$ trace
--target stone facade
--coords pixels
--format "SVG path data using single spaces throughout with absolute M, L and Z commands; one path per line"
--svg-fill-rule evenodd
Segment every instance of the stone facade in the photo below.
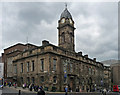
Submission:
M 112 78 L 112 84 L 115 85 L 120 85 L 120 64 L 118 63 L 114 64 L 111 65 Z
M 111 81 L 111 76 L 112 78 L 111 73 L 111 67 L 109 66 L 104 66 L 104 87 L 108 89 L 111 89 L 111 84 L 112 86 Z
M 7 79 L 9 78 L 7 77 L 12 77 L 12 68 L 11 70 L 12 66 L 12 61 L 14 60 L 12 60 L 14 56 L 15 56 L 21 52 L 24 51 L 29 48 L 34 48 L 37 46 L 30 44 L 24 44 L 26 45 L 19 43 L 17 44 L 12 46 L 5 49 L 4 48 L 4 53 L 2 53 L 2 63 L 4 63 L 4 78 Z
M 2 63 L 2 57 L 0 55 L 0 63 Z
M 36 85 L 41 85 L 51 91 L 55 89 L 58 91 L 64 91 L 64 87 L 67 86 L 74 91 L 78 88 L 80 89 L 80 88 L 84 91 L 88 90 L 86 89 L 92 90 L 96 87 L 94 86 L 101 87 L 101 80 L 103 80 L 103 69 L 104 71 L 103 64 L 99 62 L 96 62 L 95 58 L 94 60 L 89 58 L 85 55 L 84 57 L 81 53 L 82 52 L 78 53 L 72 52 L 62 48 L 55 46 L 51 44 L 47 44 L 39 47 L 35 49 L 26 51 L 21 53 L 14 57 L 13 68 L 14 66 L 14 76 L 16 79 L 18 83 L 18 85 L 22 85 L 22 84 L 27 82 L 27 84 L 33 83 Z M 34 66 L 34 71 L 32 70 L 33 68 Z M 34 65 L 33 67 L 33 63 L 34 61 Z

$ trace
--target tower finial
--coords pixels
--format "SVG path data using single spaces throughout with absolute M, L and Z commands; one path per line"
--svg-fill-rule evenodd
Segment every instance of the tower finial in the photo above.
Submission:
M 65 3 L 65 8 L 67 8 L 67 3 Z

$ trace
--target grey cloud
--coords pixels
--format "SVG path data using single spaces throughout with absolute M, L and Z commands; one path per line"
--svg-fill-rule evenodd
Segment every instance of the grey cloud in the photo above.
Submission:
M 59 18 L 55 16 L 57 15 L 57 16 L 59 15 L 55 13 L 58 13 L 58 10 L 60 13 L 60 9 L 59 8 L 61 4 L 55 3 L 31 3 L 33 4 L 29 3 L 23 4 L 22 3 L 19 5 L 23 6 L 23 7 L 20 11 L 18 15 L 20 20 L 26 21 L 27 23 L 32 24 L 39 24 L 41 20 L 44 20 L 48 22 L 49 23 L 51 23 L 54 19 Z M 26 7 L 24 8 L 24 6 L 28 6 Z
M 85 54 L 88 54 L 91 58 L 96 56 L 98 60 L 102 60 L 107 59 L 116 58 L 117 52 L 117 44 L 118 38 L 116 37 L 117 35 L 117 19 L 118 21 L 117 14 L 117 3 L 81 3 L 75 2 L 77 3 L 68 3 L 68 9 L 72 15 L 73 19 L 75 22 L 75 28 L 76 26 L 75 35 L 75 43 L 76 51 L 81 51 Z M 9 46 L 18 42 L 21 42 L 26 43 L 27 32 L 28 34 L 28 38 L 30 43 L 34 43 L 35 44 L 40 45 L 42 40 L 46 39 L 50 41 L 52 43 L 56 45 L 58 40 L 57 25 L 60 15 L 64 9 L 64 3 L 58 3 L 50 2 L 52 3 L 40 2 L 29 3 L 31 2 L 24 3 L 26 2 L 22 3 L 5 3 L 4 8 L 5 6 L 5 11 L 3 11 L 3 16 L 4 14 L 3 21 L 3 28 L 4 26 L 3 33 L 3 47 L 5 47 Z M 95 32 L 99 34 L 96 36 Z M 93 28 L 97 28 L 96 30 Z

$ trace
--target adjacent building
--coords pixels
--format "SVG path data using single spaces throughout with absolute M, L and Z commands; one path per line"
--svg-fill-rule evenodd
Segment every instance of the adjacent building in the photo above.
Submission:
M 2 57 L 0 55 L 0 63 L 2 63 Z
M 18 86 L 22 86 L 23 83 L 26 83 L 28 85 L 32 83 L 35 85 L 39 85 L 44 87 L 46 90 L 51 91 L 64 91 L 65 86 L 66 88 L 67 86 L 70 92 L 70 90 L 74 91 L 78 90 L 87 91 L 95 91 L 95 90 L 103 88 L 105 86 L 105 82 L 104 78 L 111 78 L 109 77 L 104 77 L 104 74 L 107 67 L 105 68 L 103 64 L 100 62 L 96 61 L 96 58 L 91 59 L 87 54 L 83 55 L 81 51 L 76 53 L 75 49 L 75 45 L 74 40 L 75 40 L 74 31 L 75 33 L 74 21 L 70 13 L 66 7 L 65 9 L 62 13 L 59 20 L 58 21 L 58 28 L 57 26 L 58 32 L 58 46 L 56 46 L 47 41 L 46 40 L 42 41 L 42 46 L 39 46 L 29 45 L 33 47 L 30 48 L 29 49 L 27 45 L 19 44 L 21 45 L 18 44 L 12 47 L 8 48 L 4 50 L 5 52 L 3 55 L 3 61 L 5 64 L 5 77 L 12 77 L 13 81 L 17 82 Z M 9 52 L 13 50 L 15 53 Z M 10 67 L 11 68 L 13 69 L 11 71 Z
M 111 89 L 111 84 L 112 86 L 111 81 L 111 76 L 112 78 L 111 73 L 111 67 L 109 66 L 104 66 L 104 87 L 108 89 Z
M 13 57 L 20 53 L 21 52 L 22 52 L 30 48 L 34 48 L 37 46 L 27 43 L 29 44 L 23 44 L 19 43 L 17 44 L 12 46 L 5 49 L 4 48 L 4 53 L 2 53 L 2 63 L 4 63 L 4 79 L 6 80 L 10 79 L 11 81 L 12 77 L 12 65 Z
M 112 84 L 115 85 L 120 85 L 120 63 L 115 63 L 117 64 L 113 64 L 111 65 L 111 69 L 112 75 L 111 73 L 112 77 Z
M 0 79 L 4 78 L 3 77 L 4 68 L 4 64 L 2 63 L 0 63 Z

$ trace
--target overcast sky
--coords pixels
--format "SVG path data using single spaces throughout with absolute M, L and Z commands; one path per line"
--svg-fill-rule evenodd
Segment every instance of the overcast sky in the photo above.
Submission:
M 92 58 L 96 57 L 98 61 L 100 61 L 112 59 L 117 59 L 118 57 L 118 3 L 116 2 L 101 2 L 103 3 L 97 2 L 68 2 L 68 9 L 71 14 L 73 19 L 75 23 L 76 30 L 75 31 L 75 48 L 76 52 L 82 51 L 84 56 L 84 54 L 88 54 L 89 57 Z M 27 36 L 28 34 L 28 42 L 39 46 L 41 45 L 42 40 L 47 40 L 51 43 L 55 45 L 58 45 L 58 32 L 57 28 L 61 13 L 63 12 L 65 8 L 65 4 L 61 2 L 60 3 L 56 2 L 25 2 L 18 3 L 12 2 L 11 3 L 5 2 L 6 3 L 2 3 L 2 17 L 0 16 L 2 19 L 2 33 L 0 36 L 0 40 L 2 37 L 2 45 L 0 51 L 0 53 L 4 51 L 2 50 L 17 43 L 26 43 Z

